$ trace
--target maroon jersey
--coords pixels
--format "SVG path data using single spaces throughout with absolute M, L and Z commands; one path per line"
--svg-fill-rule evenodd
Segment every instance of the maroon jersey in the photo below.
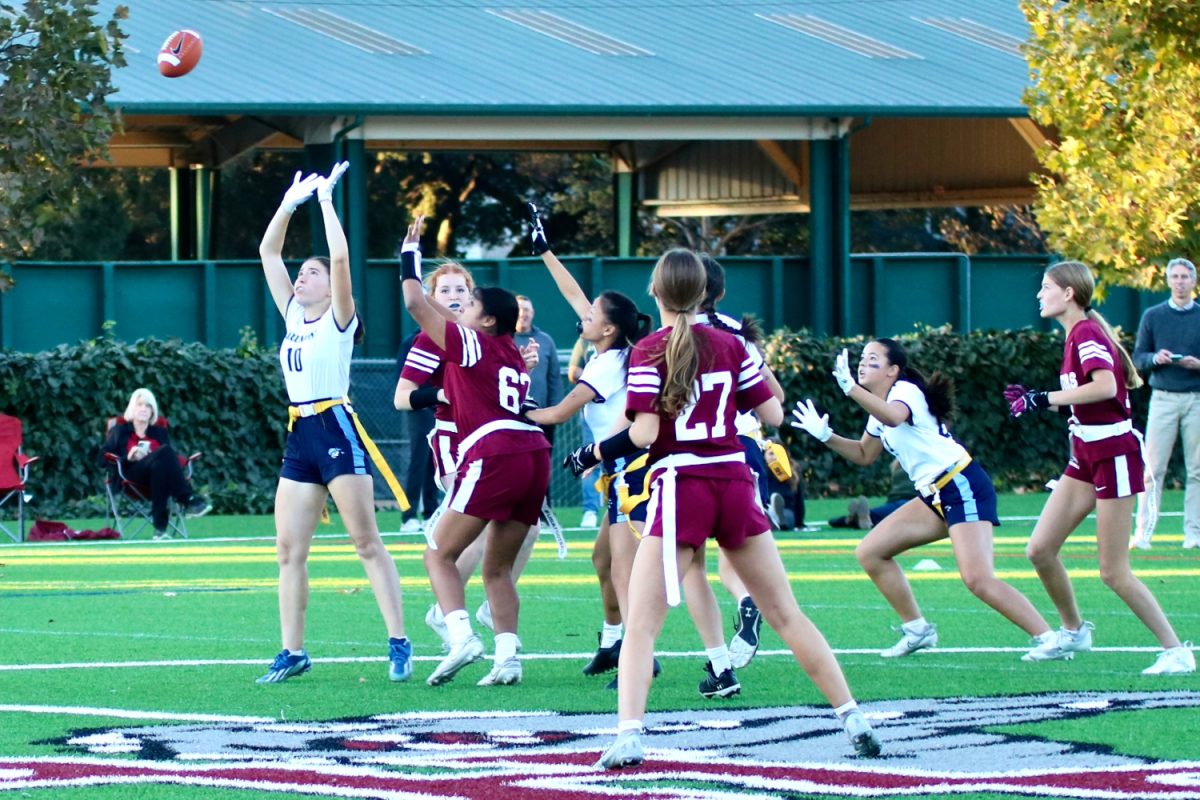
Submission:
M 550 445 L 541 429 L 521 418 L 521 407 L 531 383 L 523 359 L 511 336 L 494 336 L 481 333 L 457 323 L 445 321 L 445 368 L 444 387 L 451 402 L 451 410 L 460 438 L 458 457 L 459 465 L 488 455 L 549 449 Z
M 416 336 L 403 365 L 400 377 L 421 386 L 430 385 L 440 388 L 445 386 L 445 352 L 423 331 Z M 450 407 L 442 402 L 434 405 L 435 419 L 444 422 L 452 422 L 453 418 Z
M 659 400 L 666 377 L 667 366 L 663 354 L 671 329 L 664 328 L 640 341 L 634 348 L 630 359 L 626 413 L 631 419 L 641 412 L 658 413 L 661 419 L 658 437 L 650 447 L 650 464 L 655 464 L 667 458 L 692 474 L 716 477 L 735 476 L 745 472 L 746 464 L 729 462 L 725 457 L 744 452 L 736 433 L 735 418 L 737 412 L 751 410 L 772 397 L 771 392 L 761 377 L 758 365 L 747 350 L 744 339 L 708 326 L 692 325 L 699 359 L 699 369 L 693 386 L 691 403 L 675 418 L 668 417 L 659 409 Z
M 1091 372 L 1104 369 L 1113 373 L 1117 388 L 1115 398 L 1092 403 L 1071 405 L 1072 422 L 1087 426 L 1121 423 L 1132 418 L 1124 368 L 1117 350 L 1098 323 L 1086 318 L 1074 326 L 1067 335 L 1060 375 L 1060 385 L 1063 390 L 1074 389 L 1090 381 Z M 1136 438 L 1131 432 L 1086 443 L 1076 436 L 1071 438 L 1074 452 L 1089 458 L 1104 458 L 1135 451 L 1140 448 Z

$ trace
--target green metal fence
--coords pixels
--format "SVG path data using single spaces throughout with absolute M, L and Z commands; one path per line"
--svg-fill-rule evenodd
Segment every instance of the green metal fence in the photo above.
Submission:
M 203 261 L 199 262 L 19 262 L 9 267 L 17 286 L 0 297 L 0 347 L 32 353 L 100 334 L 104 321 L 115 321 L 115 336 L 130 341 L 149 336 L 199 341 L 214 347 L 233 347 L 240 341 L 242 328 L 248 325 L 267 346 L 280 340 L 282 321 L 269 297 L 258 261 Z M 849 282 L 837 313 L 817 315 L 812 305 L 809 262 L 799 257 L 726 258 L 727 296 L 720 306 L 731 313 L 754 312 L 769 329 L 811 327 L 815 318 L 833 318 L 837 333 L 888 335 L 911 329 L 915 324 L 950 325 L 957 330 L 1049 327 L 1038 315 L 1035 297 L 1047 259 L 1034 256 L 967 256 L 959 254 L 905 253 L 852 255 Z M 368 261 L 365 275 L 355 292 L 366 327 L 366 340 L 356 355 L 363 358 L 391 358 L 414 325 L 403 309 L 396 265 L 390 261 Z M 530 297 L 536 309 L 535 325 L 548 332 L 562 349 L 574 342 L 574 318 L 539 259 L 467 261 L 478 284 L 498 284 Z M 656 310 L 646 291 L 653 259 L 565 258 L 564 262 L 591 297 L 606 288 L 626 292 L 650 315 Z M 1100 308 L 1113 323 L 1134 330 L 1143 310 L 1164 295 L 1116 288 Z

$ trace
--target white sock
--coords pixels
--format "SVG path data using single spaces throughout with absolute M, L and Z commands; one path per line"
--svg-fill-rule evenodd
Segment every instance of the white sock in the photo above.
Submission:
M 517 634 L 513 633 L 499 633 L 495 635 L 494 656 L 494 665 L 499 666 L 509 659 L 515 657 L 519 642 Z
M 623 638 L 623 623 L 618 623 L 612 626 L 606 622 L 603 624 L 600 645 L 601 648 L 607 648 L 612 647 L 615 643 Z
M 643 724 L 642 720 L 621 720 L 618 726 L 618 735 L 629 734 L 641 734 L 643 731 Z
M 473 633 L 468 612 L 464 609 L 458 609 L 445 615 L 444 620 L 448 630 L 449 639 L 452 645 L 456 645 L 466 641 Z
M 851 700 L 846 703 L 834 709 L 835 714 L 839 720 L 844 721 L 849 714 L 858 710 L 857 703 L 853 700 Z
M 432 616 L 435 624 L 444 624 L 445 620 L 445 616 L 440 606 L 434 603 Z
M 732 668 L 730 656 L 727 646 L 722 643 L 719 647 L 705 649 L 714 674 L 719 676 L 726 670 Z
M 306 655 L 306 648 L 301 648 L 297 650 L 289 650 L 289 655 L 302 656 Z
M 918 634 L 923 632 L 929 627 L 929 623 L 928 623 L 923 616 L 902 624 L 902 628 L 906 633 Z

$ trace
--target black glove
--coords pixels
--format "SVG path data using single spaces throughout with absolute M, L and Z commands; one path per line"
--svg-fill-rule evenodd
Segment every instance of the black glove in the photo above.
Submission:
M 1016 419 L 1024 414 L 1049 408 L 1048 392 L 1029 390 L 1010 402 L 1010 415 Z
M 564 468 L 569 469 L 575 477 L 581 477 L 584 472 L 600 463 L 600 459 L 595 454 L 593 445 L 589 444 L 578 448 L 567 455 L 562 464 Z
M 529 412 L 540 408 L 540 404 L 534 399 L 528 397 L 520 403 L 519 415 L 523 420 L 532 424 L 536 424 L 529 420 L 527 416 Z
M 534 255 L 540 255 L 552 249 L 549 243 L 536 205 L 532 203 L 528 203 L 527 205 L 530 216 L 531 228 L 530 234 L 532 243 L 532 250 Z

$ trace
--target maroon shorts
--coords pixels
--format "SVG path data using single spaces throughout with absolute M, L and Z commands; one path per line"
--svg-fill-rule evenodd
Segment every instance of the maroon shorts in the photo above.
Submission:
M 1104 457 L 1091 460 L 1084 456 L 1073 455 L 1064 473 L 1065 476 L 1094 485 L 1097 499 L 1114 499 L 1132 496 L 1144 491 L 1144 464 L 1139 450 L 1120 455 Z
M 459 469 L 449 508 L 476 518 L 501 521 L 514 520 L 531 525 L 537 522 L 548 490 L 549 482 L 549 449 L 488 456 L 470 461 Z
M 435 479 L 439 487 L 445 490 L 447 486 L 446 477 L 454 474 L 455 460 L 455 454 L 458 448 L 459 438 L 457 433 L 449 429 L 452 423 L 445 423 L 439 420 L 430 432 L 427 437 L 433 461 Z
M 770 531 L 770 524 L 759 506 L 756 483 L 747 469 L 744 476 L 715 478 L 690 475 L 677 471 L 672 478 L 665 475 L 655 475 L 644 536 L 662 537 L 664 523 L 673 510 L 677 544 L 699 549 L 708 538 L 714 538 L 722 548 L 739 549 L 748 538 Z M 668 495 L 673 495 L 673 503 L 668 500 Z

